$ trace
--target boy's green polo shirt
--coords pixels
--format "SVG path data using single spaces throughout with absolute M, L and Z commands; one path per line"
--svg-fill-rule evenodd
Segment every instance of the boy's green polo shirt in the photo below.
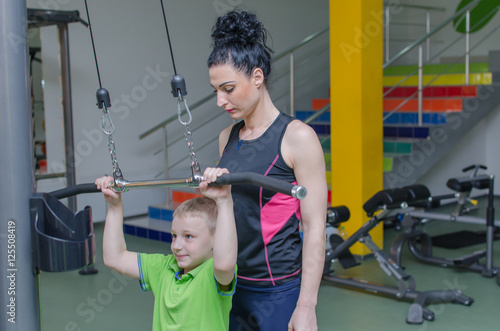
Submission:
M 140 284 L 143 291 L 152 290 L 155 297 L 153 320 L 153 331 L 174 330 L 211 330 L 215 331 L 228 330 L 229 324 L 229 314 L 232 304 L 232 297 L 235 287 L 235 279 L 231 285 L 231 290 L 227 292 L 222 291 L 218 286 L 213 273 L 213 259 L 208 260 L 184 276 L 173 255 L 153 254 L 138 254 L 138 258 L 140 277 Z

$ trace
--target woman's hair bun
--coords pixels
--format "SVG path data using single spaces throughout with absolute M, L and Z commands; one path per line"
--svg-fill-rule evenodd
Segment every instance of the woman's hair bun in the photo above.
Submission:
M 219 17 L 215 25 L 214 25 L 211 37 L 212 37 L 214 47 L 220 47 L 229 44 L 234 44 L 234 43 L 243 45 L 259 43 L 263 46 L 266 47 L 267 32 L 261 22 L 259 22 L 255 14 L 243 11 L 232 11 L 223 16 Z

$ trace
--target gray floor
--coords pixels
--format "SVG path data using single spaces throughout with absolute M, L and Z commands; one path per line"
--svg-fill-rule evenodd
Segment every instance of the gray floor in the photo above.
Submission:
M 319 331 L 342 330 L 500 330 L 500 289 L 495 278 L 486 278 L 477 273 L 423 264 L 419 262 L 405 249 L 402 260 L 407 272 L 414 277 L 419 291 L 432 290 L 459 289 L 476 301 L 470 306 L 448 303 L 438 303 L 426 306 L 435 313 L 435 321 L 425 321 L 420 325 L 410 325 L 405 322 L 411 302 L 358 290 L 342 288 L 323 283 L 320 288 L 317 311 Z M 41 273 L 40 278 L 40 286 L 42 330 L 47 331 L 70 330 L 151 330 L 153 303 L 153 294 L 142 292 L 137 281 L 115 274 L 103 265 L 101 250 L 103 224 L 96 224 L 95 229 L 97 249 L 96 266 L 98 273 L 94 275 L 82 276 L 78 272 L 52 273 Z M 394 286 L 395 282 L 380 269 L 374 259 L 365 261 L 359 266 L 346 270 L 336 265 L 336 274 L 359 278 L 385 285 Z M 145 252 L 169 252 L 169 247 L 160 242 L 130 236 L 126 236 L 129 250 Z M 464 229 L 475 231 L 484 231 L 484 226 L 436 221 L 431 221 L 426 226 L 426 230 L 432 234 L 458 231 Z M 482 249 L 485 245 L 477 245 L 459 249 L 434 248 L 435 255 L 454 257 Z M 389 251 L 392 240 L 398 233 L 394 228 L 389 228 L 384 231 L 385 251 Z M 495 265 L 500 266 L 500 241 L 496 241 L 495 250 Z

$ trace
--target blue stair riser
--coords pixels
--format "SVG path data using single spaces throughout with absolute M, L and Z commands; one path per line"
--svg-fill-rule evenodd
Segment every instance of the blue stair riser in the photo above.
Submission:
M 319 135 L 329 135 L 330 133 L 330 125 L 329 123 L 327 124 L 310 124 L 310 127 Z
M 418 113 L 409 112 L 407 113 L 399 113 L 395 112 L 388 117 L 384 120 L 384 125 L 412 124 L 414 125 L 418 124 Z M 446 124 L 446 114 L 436 113 L 422 113 L 422 124 L 427 125 L 442 125 Z M 390 113 L 384 112 L 384 118 Z
M 303 121 L 312 115 L 316 113 L 316 111 L 296 111 L 295 115 L 296 119 Z M 313 123 L 330 123 L 330 112 L 327 111 L 321 115 L 316 119 L 315 119 Z
M 156 240 L 166 242 L 172 242 L 172 237 L 170 233 L 142 227 L 132 225 L 124 224 L 123 229 L 125 234 L 131 235 L 148 239 Z
M 384 120 L 384 124 L 418 124 L 418 113 L 412 112 L 408 112 L 400 113 L 396 112 L 391 114 L 388 118 Z M 422 120 L 423 124 L 428 125 L 442 125 L 446 124 L 446 114 L 438 113 L 422 113 Z M 330 123 L 330 113 L 326 112 L 316 119 L 314 120 L 313 124 L 320 124 L 322 125 Z M 300 120 L 304 120 L 315 113 L 314 111 L 296 111 L 296 118 Z M 389 112 L 384 112 L 383 117 L 387 116 Z
M 407 138 L 426 139 L 429 135 L 429 128 L 425 127 L 384 127 L 383 129 L 384 133 L 384 137 L 389 138 Z
M 148 215 L 150 218 L 167 221 L 172 221 L 173 219 L 173 210 L 168 209 L 159 207 L 152 206 L 148 206 Z

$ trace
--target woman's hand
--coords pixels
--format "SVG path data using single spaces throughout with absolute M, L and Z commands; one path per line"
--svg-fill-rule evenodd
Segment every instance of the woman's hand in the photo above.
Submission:
M 205 196 L 214 200 L 222 199 L 226 199 L 231 197 L 231 185 L 225 185 L 221 186 L 217 185 L 209 186 L 209 184 L 215 182 L 218 178 L 224 174 L 228 174 L 230 172 L 224 168 L 212 168 L 208 167 L 210 168 L 206 168 L 203 175 L 204 179 L 199 185 L 200 192 Z

